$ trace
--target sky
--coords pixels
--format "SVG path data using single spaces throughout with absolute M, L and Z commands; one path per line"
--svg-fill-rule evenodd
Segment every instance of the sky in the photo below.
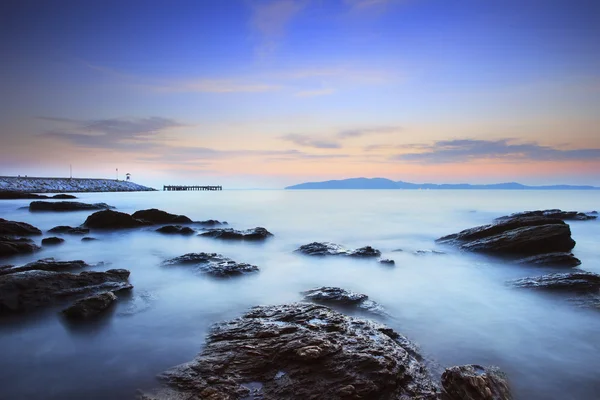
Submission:
M 593 0 L 237 0 L 153 1 L 7 0 L 0 2 L 0 175 L 68 176 L 71 165 L 74 177 L 117 178 L 128 172 L 137 183 L 160 187 L 164 184 L 222 185 L 226 188 L 277 188 L 302 182 L 357 177 L 379 177 L 421 183 L 491 183 L 516 181 L 527 184 L 600 184 L 600 2 Z

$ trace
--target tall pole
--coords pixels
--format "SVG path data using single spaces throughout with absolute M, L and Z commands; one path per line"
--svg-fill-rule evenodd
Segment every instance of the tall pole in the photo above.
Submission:
M 116 168 L 116 179 L 118 182 L 118 168 Z
M 70 179 L 72 179 L 72 164 L 70 164 Z

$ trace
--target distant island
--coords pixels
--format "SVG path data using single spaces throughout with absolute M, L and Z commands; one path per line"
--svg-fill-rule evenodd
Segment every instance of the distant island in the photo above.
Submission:
M 539 186 L 529 186 L 514 182 L 493 184 L 436 184 L 430 183 L 418 184 L 381 178 L 351 178 L 349 179 L 324 181 L 322 182 L 308 182 L 286 187 L 287 190 L 313 189 L 413 189 L 452 190 L 465 189 L 488 190 L 600 190 L 600 187 L 588 186 L 559 185 Z

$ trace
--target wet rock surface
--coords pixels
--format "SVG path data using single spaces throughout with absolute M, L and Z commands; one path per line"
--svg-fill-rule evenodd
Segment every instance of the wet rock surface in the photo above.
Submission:
M 429 376 L 418 354 L 408 340 L 384 325 L 343 315 L 324 306 L 305 303 L 255 307 L 240 318 L 215 325 L 208 337 L 203 351 L 192 361 L 174 368 L 161 375 L 167 386 L 157 392 L 143 395 L 144 399 L 259 399 L 267 400 L 284 399 L 415 399 L 428 400 L 439 399 L 439 391 Z
M 391 259 L 382 259 L 378 260 L 379 263 L 385 265 L 391 266 L 395 265 L 395 261 Z
M 571 253 L 565 252 L 558 252 L 556 253 L 548 253 L 524 258 L 517 261 L 517 263 L 521 264 L 538 266 L 561 267 L 575 267 L 581 264 L 581 261 Z
M 345 310 L 349 309 L 357 311 L 365 312 L 383 316 L 387 315 L 383 307 L 377 303 L 369 299 L 367 295 L 361 294 L 337 287 L 321 287 L 302 292 L 303 300 L 338 308 Z
M 99 239 L 92 237 L 84 237 L 80 240 L 83 242 L 87 242 L 96 241 Z
M 143 220 L 137 219 L 126 213 L 109 210 L 102 210 L 104 211 L 99 211 L 89 216 L 86 220 L 83 225 L 88 228 L 95 229 L 101 229 L 105 230 L 110 229 L 123 229 L 134 228 L 151 225 L 153 223 Z
M 239 276 L 258 272 L 260 270 L 257 266 L 245 263 L 239 263 L 228 258 L 216 253 L 190 253 L 165 261 L 163 265 L 168 266 L 185 265 L 194 267 L 195 272 L 212 276 L 218 278 L 227 278 Z
M 55 199 L 61 199 L 66 200 L 77 199 L 77 197 L 73 195 L 67 194 L 57 194 L 53 196 L 50 198 Z
M 105 292 L 78 300 L 71 306 L 63 310 L 64 315 L 69 318 L 78 320 L 91 318 L 99 315 L 104 312 L 118 299 L 113 292 Z
M 0 191 L 0 200 L 4 200 L 27 199 L 46 199 L 51 198 L 48 196 L 31 193 L 15 191 Z
M 192 228 L 188 227 L 184 227 L 180 225 L 168 225 L 157 229 L 155 231 L 164 234 L 172 234 L 187 235 L 191 235 L 195 233 L 195 232 Z
M 559 219 L 564 221 L 568 220 L 573 221 L 579 221 L 592 220 L 598 218 L 592 214 L 594 213 L 586 213 L 574 211 L 564 211 L 557 209 L 552 209 L 546 210 L 529 211 L 518 213 L 513 214 L 508 216 L 500 217 L 495 220 L 499 222 L 515 218 L 526 217 L 541 217 L 554 218 Z
M 26 238 L 18 238 L 7 236 L 0 236 L 0 257 L 7 257 L 22 254 L 29 254 L 40 250 L 40 247 L 33 243 L 32 239 Z
M 43 246 L 47 246 L 56 245 L 64 243 L 65 240 L 63 238 L 55 237 L 49 237 L 42 239 L 41 243 L 42 245 Z
M 33 235 L 40 235 L 43 233 L 39 229 L 29 224 L 23 222 L 11 221 L 0 218 L 0 235 L 30 236 Z
M 51 202 L 45 201 L 35 201 L 30 203 L 29 208 L 30 211 L 51 211 L 56 212 L 79 211 L 99 210 L 106 209 L 115 208 L 105 203 L 99 203 L 91 204 L 78 202 L 66 201 Z
M 64 261 L 58 261 L 53 258 L 47 258 L 45 259 L 41 259 L 37 261 L 29 263 L 21 267 L 7 266 L 0 267 L 0 275 L 3 275 L 20 272 L 36 270 L 45 271 L 51 271 L 55 272 L 75 270 L 81 269 L 91 266 L 82 260 Z
M 353 250 L 347 249 L 342 246 L 333 243 L 325 242 L 314 242 L 302 246 L 295 251 L 295 252 L 311 256 L 345 256 L 361 258 L 381 257 L 381 252 L 378 250 L 368 246 Z
M 121 269 L 114 269 L 104 272 L 87 271 L 76 274 L 67 272 L 61 272 L 34 270 L 13 273 L 0 276 L 0 314 L 20 313 L 44 306 L 48 306 L 69 298 L 80 298 L 110 291 L 127 290 L 134 287 L 127 282 L 129 271 Z
M 179 224 L 192 223 L 192 220 L 186 216 L 173 214 L 157 209 L 148 209 L 137 211 L 131 215 L 136 219 L 147 221 L 153 224 Z
M 204 226 L 214 226 L 227 225 L 229 224 L 225 221 L 219 222 L 221 221 L 215 220 L 206 220 L 202 221 L 198 221 L 194 223 Z
M 507 381 L 506 377 L 498 368 L 492 367 L 484 367 L 477 365 L 466 365 L 462 366 L 457 366 L 446 369 L 442 376 L 442 384 L 445 400 L 511 400 L 512 396 Z
M 84 235 L 89 233 L 89 229 L 87 228 L 82 227 L 60 226 L 56 226 L 48 231 L 48 232 L 53 233 L 65 234 L 80 235 Z
M 568 252 L 575 246 L 575 242 L 571 237 L 571 232 L 569 226 L 559 219 L 540 216 L 532 216 L 522 217 L 518 216 L 513 218 L 503 220 L 494 224 L 486 225 L 462 231 L 458 233 L 440 238 L 437 242 L 457 245 L 463 250 L 502 255 L 531 255 L 560 252 Z
M 600 275 L 583 271 L 577 271 L 579 272 L 549 274 L 536 277 L 530 277 L 514 280 L 509 283 L 517 287 L 569 292 L 578 293 L 594 293 L 600 291 Z
M 256 227 L 256 228 L 245 230 L 237 230 L 229 228 L 213 229 L 208 229 L 204 232 L 201 233 L 197 236 L 209 237 L 226 240 L 238 240 L 259 241 L 264 240 L 274 235 L 268 231 L 268 230 L 262 227 Z

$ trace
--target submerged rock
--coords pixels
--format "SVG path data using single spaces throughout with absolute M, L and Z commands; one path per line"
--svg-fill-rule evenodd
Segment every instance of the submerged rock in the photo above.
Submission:
M 105 292 L 131 289 L 133 286 L 127 282 L 130 272 L 122 269 L 113 269 L 105 272 L 86 271 L 76 274 L 65 272 L 61 272 L 34 270 L 13 273 L 0 276 L 0 315 L 4 314 L 26 312 L 44 306 L 49 306 L 67 298 L 79 298 Z
M 227 225 L 229 224 L 225 221 L 221 222 L 217 220 L 206 220 L 202 221 L 198 221 L 194 223 L 205 226 L 214 226 Z
M 57 194 L 51 197 L 54 199 L 61 199 L 65 200 L 70 199 L 77 199 L 77 197 L 73 195 L 67 194 Z
M 418 250 L 414 252 L 414 254 L 419 255 L 442 255 L 447 254 L 441 251 L 433 250 Z
M 569 226 L 559 219 L 548 218 L 543 216 L 517 217 L 500 221 L 495 224 L 487 225 L 465 230 L 459 233 L 443 237 L 436 241 L 440 243 L 448 243 L 457 245 L 464 250 L 506 255 L 530 255 L 559 252 L 568 252 L 575 246 L 575 242 L 571 237 L 571 232 Z
M 554 218 L 562 220 L 570 220 L 579 221 L 592 220 L 598 217 L 581 212 L 573 211 L 564 211 L 557 209 L 551 209 L 549 210 L 542 210 L 521 212 L 498 218 L 495 220 L 500 222 L 503 221 L 521 217 L 541 217 Z
M 264 240 L 274 235 L 262 227 L 256 227 L 256 228 L 245 230 L 236 230 L 229 228 L 213 229 L 209 229 L 204 232 L 198 235 L 201 236 L 216 238 L 226 240 L 242 240 L 257 241 Z
M 366 246 L 355 250 L 350 250 L 336 244 L 328 242 L 314 242 L 302 246 L 294 251 L 296 252 L 311 256 L 345 256 L 363 258 L 380 257 L 381 253 L 379 250 L 375 249 L 370 246 Z
M 21 192 L 17 191 L 0 191 L 0 200 L 4 200 L 27 199 L 48 199 L 49 197 L 45 195 L 41 195 L 32 193 Z
M 105 292 L 78 300 L 71 306 L 63 310 L 64 315 L 72 319 L 86 319 L 97 316 L 107 310 L 117 299 L 117 298 L 113 292 Z
M 594 293 L 600 291 L 600 275 L 588 272 L 580 271 L 582 272 L 561 273 L 549 274 L 536 277 L 529 277 L 510 281 L 514 286 L 524 288 L 531 288 L 549 290 L 582 293 Z
M 99 239 L 92 237 L 83 237 L 81 240 L 83 242 L 96 241 Z
M 170 234 L 191 235 L 195 233 L 195 232 L 192 228 L 188 227 L 184 227 L 180 225 L 168 225 L 160 228 L 156 229 L 156 233 L 157 232 L 165 234 Z
M 22 222 L 11 221 L 0 218 L 0 235 L 30 236 L 31 235 L 40 235 L 43 233 L 39 229 L 29 224 Z
M 380 264 L 389 265 L 395 265 L 395 261 L 391 259 L 380 259 L 379 262 Z
M 190 253 L 166 261 L 162 264 L 166 266 L 183 265 L 193 265 L 198 273 L 204 274 L 219 278 L 228 278 L 257 272 L 260 270 L 257 266 L 245 263 L 239 263 L 221 255 L 216 253 Z
M 40 247 L 33 243 L 32 239 L 26 238 L 18 238 L 6 236 L 0 236 L 0 257 L 6 257 L 21 254 L 28 254 L 40 250 Z
M 125 229 L 151 225 L 153 223 L 143 220 L 137 219 L 126 213 L 109 210 L 102 210 L 104 211 L 99 211 L 89 216 L 86 220 L 83 225 L 92 229 Z
M 442 385 L 444 394 L 447 396 L 447 400 L 511 400 L 512 396 L 507 381 L 506 377 L 498 368 L 492 367 L 487 368 L 477 365 L 466 365 L 462 366 L 457 366 L 446 369 L 442 376 Z
M 87 228 L 82 227 L 60 226 L 56 226 L 47 232 L 64 234 L 83 235 L 89 233 L 89 229 Z
M 147 209 L 138 211 L 132 214 L 133 218 L 150 222 L 153 224 L 166 224 L 171 223 L 173 224 L 190 223 L 194 222 L 186 216 L 182 215 L 177 215 L 166 212 L 162 210 L 156 209 Z
M 55 237 L 49 237 L 42 239 L 41 243 L 43 245 L 41 246 L 56 245 L 61 244 L 65 241 L 63 238 Z
M 439 391 L 429 376 L 421 358 L 408 340 L 384 325 L 343 315 L 324 306 L 305 303 L 255 307 L 240 318 L 215 325 L 207 338 L 206 346 L 194 360 L 166 372 L 161 376 L 168 386 L 152 394 L 145 394 L 144 399 L 233 399 L 259 398 L 264 400 L 295 399 L 411 399 L 431 400 L 439 399 Z
M 581 264 L 581 261 L 577 258 L 571 253 L 563 252 L 558 252 L 556 253 L 549 253 L 538 255 L 533 256 L 521 259 L 517 261 L 520 264 L 524 264 L 538 266 L 545 266 L 568 267 L 575 267 Z
M 41 201 L 35 201 L 30 203 L 29 210 L 32 211 L 52 211 L 56 212 L 77 211 L 81 211 L 98 210 L 114 208 L 105 203 L 100 203 L 90 204 L 78 202 L 64 201 L 55 202 Z
M 309 301 L 334 307 L 338 307 L 342 309 L 352 309 L 358 311 L 371 313 L 383 316 L 387 315 L 382 306 L 375 302 L 369 299 L 367 295 L 354 292 L 336 287 L 321 287 L 302 292 L 304 302 L 305 301 Z
M 57 261 L 53 258 L 47 258 L 45 259 L 41 259 L 37 261 L 29 263 L 23 266 L 19 267 L 10 266 L 0 267 L 0 275 L 4 275 L 14 273 L 34 270 L 51 271 L 57 272 L 62 271 L 82 269 L 90 265 L 82 260 L 64 261 Z

